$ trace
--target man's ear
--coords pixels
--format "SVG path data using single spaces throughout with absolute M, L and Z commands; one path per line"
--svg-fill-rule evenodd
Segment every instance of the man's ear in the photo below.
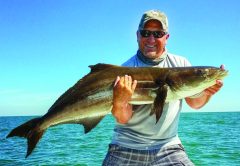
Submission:
M 165 37 L 166 38 L 165 42 L 165 46 L 166 46 L 168 41 L 167 41 L 170 36 L 168 33 Z
M 166 37 L 167 40 L 170 36 L 170 34 L 167 34 Z
M 137 40 L 138 43 L 139 41 L 140 36 L 141 37 L 138 29 L 136 32 Z

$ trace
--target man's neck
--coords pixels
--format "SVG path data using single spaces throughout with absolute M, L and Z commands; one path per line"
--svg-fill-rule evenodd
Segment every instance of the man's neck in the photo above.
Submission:
M 160 58 L 152 59 L 147 57 L 143 55 L 143 54 L 139 49 L 137 52 L 137 57 L 144 63 L 150 65 L 154 65 L 152 66 L 158 65 L 161 61 L 165 59 L 167 55 L 167 53 L 166 48 L 165 51 L 161 54 L 162 55 L 158 57 Z

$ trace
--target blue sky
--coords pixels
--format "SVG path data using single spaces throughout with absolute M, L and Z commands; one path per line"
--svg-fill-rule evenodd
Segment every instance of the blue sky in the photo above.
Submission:
M 209 66 L 219 66 L 225 63 L 225 68 L 229 70 L 230 74 L 224 81 L 224 86 L 201 111 L 240 111 L 239 95 L 240 71 L 240 51 L 239 47 L 240 39 L 240 16 L 239 11 L 240 1 L 236 0 L 193 0 L 176 1 L 174 0 L 133 0 L 129 1 L 97 0 L 93 1 L 79 0 L 0 0 L 0 116 L 15 115 L 40 115 L 44 114 L 57 98 L 83 76 L 89 72 L 88 66 L 99 62 L 119 65 L 136 53 L 137 48 L 136 33 L 137 27 L 143 12 L 150 9 L 159 9 L 163 11 L 168 15 L 170 36 L 167 47 L 169 52 L 184 56 L 194 65 Z M 185 105 L 183 111 L 194 111 Z

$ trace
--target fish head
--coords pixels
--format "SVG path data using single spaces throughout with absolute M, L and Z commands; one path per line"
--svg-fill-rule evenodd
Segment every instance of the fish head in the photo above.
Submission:
M 180 95 L 178 96 L 184 96 L 184 97 L 192 95 L 200 92 L 216 83 L 216 80 L 222 80 L 228 73 L 228 71 L 220 68 L 203 66 L 203 67 L 197 66 L 199 67 L 189 67 L 176 69 L 174 72 L 170 73 L 167 79 L 168 84 L 172 91 L 174 91 Z
M 206 83 L 213 81 L 219 80 L 219 79 L 221 80 L 226 76 L 228 72 L 227 71 L 220 68 L 212 67 L 191 67 L 186 69 L 186 78 L 183 80 L 185 80 L 187 84 L 194 86 L 196 84 L 197 87 L 201 82 L 201 84 Z M 181 71 L 180 74 L 181 76 Z

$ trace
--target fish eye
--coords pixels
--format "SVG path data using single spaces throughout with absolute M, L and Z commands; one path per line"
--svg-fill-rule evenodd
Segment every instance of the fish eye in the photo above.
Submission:
M 202 76 L 204 73 L 202 69 L 197 69 L 196 73 L 198 76 Z
M 209 73 L 209 69 L 205 69 L 205 72 L 206 74 Z
M 196 74 L 199 76 L 206 76 L 208 74 L 209 70 L 207 69 L 197 69 Z

